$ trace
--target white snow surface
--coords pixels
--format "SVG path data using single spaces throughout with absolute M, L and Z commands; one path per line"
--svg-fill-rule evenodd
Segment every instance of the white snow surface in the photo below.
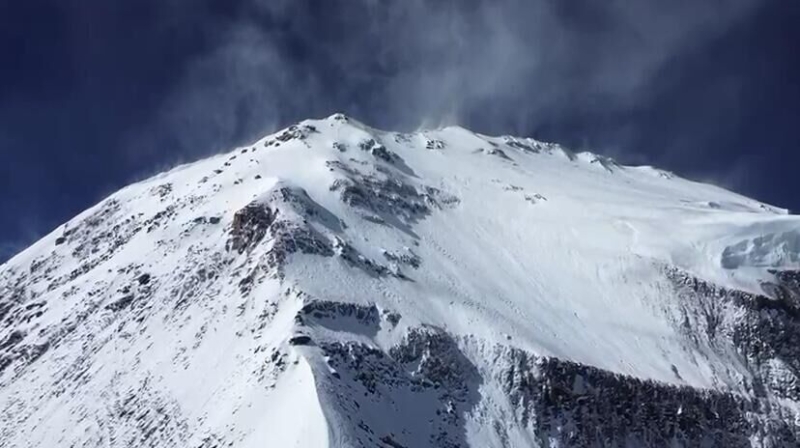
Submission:
M 427 325 L 463 338 L 465 353 L 489 370 L 485 357 L 492 346 L 511 346 L 636 377 L 703 388 L 738 390 L 738 379 L 747 374 L 732 354 L 729 360 L 689 347 L 662 311 L 672 300 L 660 269 L 669 264 L 717 284 L 760 293 L 759 282 L 770 279 L 769 268 L 800 266 L 800 216 L 715 186 L 691 181 L 651 167 L 629 167 L 590 153 L 575 154 L 557 145 L 521 138 L 484 136 L 456 126 L 407 134 L 376 130 L 338 114 L 324 119 L 303 121 L 293 130 L 303 136 L 280 141 L 285 130 L 230 152 L 185 165 L 122 189 L 59 228 L 0 267 L 0 284 L 28 272 L 23 294 L 30 303 L 45 302 L 42 314 L 13 328 L 0 328 L 0 342 L 16 330 L 30 347 L 49 341 L 48 351 L 27 366 L 8 368 L 0 374 L 0 407 L 5 411 L 0 431 L 1 447 L 122 446 L 132 440 L 149 441 L 136 416 L 123 416 L 126 402 L 136 401 L 141 412 L 169 415 L 158 428 L 158 446 L 212 446 L 215 439 L 241 447 L 308 447 L 351 446 L 344 427 L 350 418 L 329 405 L 334 372 L 314 345 L 290 345 L 287 340 L 300 331 L 316 341 L 358 341 L 384 350 L 398 342 L 409 328 Z M 383 266 L 394 275 L 379 275 L 346 262 L 341 255 L 325 256 L 300 251 L 289 254 L 280 276 L 268 276 L 245 295 L 238 283 L 267 256 L 268 238 L 242 255 L 226 248 L 235 214 L 254 200 L 270 205 L 282 187 L 306 193 L 312 205 L 279 208 L 278 219 L 305 223 L 338 254 L 350 247 L 358 260 Z M 374 213 L 344 202 L 335 182 L 349 176 L 348 169 L 432 195 L 427 212 L 398 217 L 392 212 Z M 398 323 L 363 332 L 347 322 L 298 330 L 295 315 L 308 298 L 371 306 L 403 316 Z M 103 228 L 143 226 L 111 251 L 112 238 L 81 245 L 71 239 L 55 244 L 69 229 L 82 226 L 115 203 Z M 133 274 L 152 276 L 148 302 L 138 304 L 138 315 L 109 309 L 129 291 L 142 291 Z M 484 428 L 482 416 L 467 416 L 466 438 L 472 446 L 500 446 Z M 484 412 L 491 413 L 502 400 L 487 382 L 481 392 Z M 521 428 L 510 428 L 511 446 L 537 446 Z M 191 277 L 200 266 L 217 272 L 201 285 Z M 412 417 L 377 408 L 363 411 L 390 419 Z M 416 269 L 393 258 L 403 254 L 420 260 Z M 406 435 L 409 446 L 426 446 L 426 438 Z M 44 259 L 49 272 L 42 277 L 33 267 Z M 172 208 L 149 230 L 146 220 Z M 89 269 L 71 279 L 69 274 L 88 262 Z M 313 220 L 302 215 L 310 207 L 319 207 Z M 382 159 L 378 145 L 390 154 Z

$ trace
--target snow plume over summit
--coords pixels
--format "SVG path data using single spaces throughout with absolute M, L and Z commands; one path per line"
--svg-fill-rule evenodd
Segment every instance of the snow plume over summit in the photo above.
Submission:
M 304 121 L 242 148 L 178 168 L 123 189 L 62 226 L 0 267 L 0 447 L 175 447 L 512 447 L 677 446 L 790 447 L 800 441 L 800 271 L 797 240 L 800 218 L 758 201 L 649 167 L 629 167 L 590 153 L 575 154 L 561 146 L 518 137 L 489 137 L 456 127 L 407 134 L 380 131 L 338 114 L 325 119 Z

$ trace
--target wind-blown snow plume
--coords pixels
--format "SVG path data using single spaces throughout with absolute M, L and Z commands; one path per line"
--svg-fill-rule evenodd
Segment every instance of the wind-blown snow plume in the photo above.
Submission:
M 361 0 L 353 2 L 251 1 L 234 2 L 233 13 L 216 21 L 211 29 L 214 45 L 186 68 L 184 76 L 155 124 L 175 136 L 177 145 L 189 155 L 236 140 L 243 141 L 305 116 L 344 110 L 355 116 L 369 117 L 375 124 L 404 129 L 452 124 L 479 124 L 487 130 L 523 131 L 540 122 L 595 112 L 600 108 L 631 110 L 656 95 L 652 83 L 671 59 L 705 44 L 753 12 L 759 4 L 753 0 L 727 0 L 716 2 L 580 2 L 576 4 L 546 0 L 526 1 L 444 1 L 414 0 L 399 2 Z

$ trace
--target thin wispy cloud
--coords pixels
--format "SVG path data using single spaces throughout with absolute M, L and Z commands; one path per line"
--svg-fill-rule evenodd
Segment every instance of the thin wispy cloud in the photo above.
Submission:
M 674 58 L 715 38 L 753 12 L 759 3 L 754 0 L 608 2 L 506 1 L 447 1 L 411 0 L 400 2 L 365 0 L 342 3 L 252 1 L 240 3 L 237 14 L 213 24 L 214 45 L 186 66 L 181 80 L 151 124 L 159 137 L 170 135 L 182 152 L 208 151 L 237 139 L 250 138 L 296 119 L 343 110 L 378 126 L 406 128 L 455 123 L 511 133 L 526 131 L 540 121 L 602 109 L 634 108 L 656 95 L 652 82 Z

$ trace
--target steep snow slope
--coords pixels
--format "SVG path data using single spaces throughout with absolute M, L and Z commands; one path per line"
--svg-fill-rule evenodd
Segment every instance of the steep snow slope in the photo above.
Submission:
M 405 447 L 440 446 L 795 446 L 800 438 L 800 217 L 719 188 L 689 181 L 651 167 L 625 167 L 603 157 L 529 139 L 483 136 L 458 127 L 407 134 L 378 131 L 339 114 L 322 120 L 308 120 L 235 151 L 190 164 L 120 190 L 0 267 L 0 446 Z

